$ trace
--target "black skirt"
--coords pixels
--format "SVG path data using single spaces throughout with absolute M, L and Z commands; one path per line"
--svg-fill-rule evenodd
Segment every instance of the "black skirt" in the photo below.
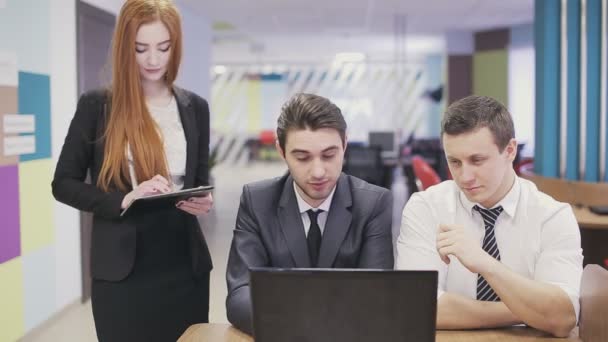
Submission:
M 136 259 L 133 269 L 129 276 L 122 281 L 114 282 L 93 279 L 92 288 L 92 305 L 97 335 L 100 342 L 141 341 L 176 341 L 191 324 L 208 322 L 209 298 L 209 273 L 195 278 L 192 269 L 186 222 L 186 214 L 177 209 L 169 209 L 150 213 L 138 220 L 137 228 Z

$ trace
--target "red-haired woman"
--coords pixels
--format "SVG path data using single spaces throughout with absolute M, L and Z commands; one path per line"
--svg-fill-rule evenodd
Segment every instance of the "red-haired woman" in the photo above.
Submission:
M 167 208 L 120 217 L 120 213 L 131 201 L 139 197 L 208 184 L 209 128 L 209 111 L 207 102 L 199 96 L 173 85 L 178 72 L 182 49 L 181 17 L 171 0 L 127 0 L 120 11 L 112 45 L 112 82 L 110 88 L 86 93 L 80 98 L 59 158 L 52 185 L 54 198 L 75 208 L 94 213 L 91 250 L 92 304 L 97 334 L 100 341 L 175 341 L 190 324 L 208 322 L 209 294 L 209 274 L 212 267 L 210 255 L 196 216 L 208 213 L 213 203 L 211 195 L 196 197 L 177 203 L 176 208 Z M 89 170 L 93 184 L 84 183 Z

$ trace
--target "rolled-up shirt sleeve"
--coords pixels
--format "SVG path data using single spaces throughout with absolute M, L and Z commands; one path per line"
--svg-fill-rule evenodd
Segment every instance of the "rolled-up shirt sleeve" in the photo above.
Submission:
M 436 248 L 436 239 L 439 223 L 430 205 L 426 202 L 424 198 L 418 194 L 413 194 L 404 208 L 403 213 L 400 231 L 396 244 L 396 250 L 395 269 L 412 270 L 438 270 L 438 299 L 446 290 L 447 265 L 442 261 Z
M 579 301 L 580 291 L 580 285 L 583 269 L 582 265 L 583 259 L 580 232 L 578 224 L 570 206 L 564 203 L 556 212 L 547 219 L 543 225 L 541 235 L 541 246 L 540 253 L 536 261 L 534 279 L 540 281 L 558 286 L 567 294 L 571 301 L 578 321 L 580 305 Z

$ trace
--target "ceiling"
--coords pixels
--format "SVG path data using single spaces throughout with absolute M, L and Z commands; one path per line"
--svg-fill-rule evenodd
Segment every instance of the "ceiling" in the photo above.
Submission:
M 244 63 L 272 61 L 306 61 L 332 58 L 339 52 L 360 52 L 372 59 L 384 59 L 394 57 L 397 49 L 408 55 L 410 61 L 412 57 L 445 52 L 444 33 L 455 31 L 477 31 L 533 22 L 534 0 L 306 0 L 175 0 L 211 20 L 214 26 L 212 55 L 214 62 Z M 124 0 L 85 0 L 117 12 Z M 399 43 L 405 48 L 395 48 Z
M 307 0 L 180 0 L 187 6 L 209 18 L 214 25 L 214 55 L 232 56 L 238 53 L 249 52 L 259 56 L 270 50 L 280 53 L 276 42 L 300 40 L 302 44 L 287 43 L 284 50 L 289 49 L 292 54 L 296 48 L 303 50 L 330 49 L 329 54 L 342 50 L 353 50 L 353 38 L 360 46 L 384 40 L 383 46 L 390 45 L 393 50 L 397 31 L 402 38 L 404 32 L 408 40 L 417 39 L 443 39 L 444 33 L 452 31 L 476 31 L 533 22 L 534 0 Z M 237 44 L 247 45 L 247 49 L 234 50 Z M 321 42 L 315 47 L 316 40 Z M 222 55 L 222 45 L 225 51 Z
M 184 0 L 188 5 L 208 17 L 214 22 L 231 24 L 238 31 L 253 34 L 311 34 L 326 33 L 349 34 L 390 34 L 394 32 L 395 15 L 406 16 L 407 32 L 418 34 L 436 34 L 451 30 L 479 30 L 529 22 L 533 20 L 534 0 L 367 0 L 310 0 L 306 1 L 286 0 L 224 0 L 218 1 Z

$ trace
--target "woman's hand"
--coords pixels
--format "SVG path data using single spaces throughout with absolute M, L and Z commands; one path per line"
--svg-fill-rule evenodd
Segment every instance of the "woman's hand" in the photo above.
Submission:
M 213 205 L 213 198 L 211 193 L 209 193 L 202 197 L 190 197 L 189 199 L 180 201 L 176 204 L 176 207 L 190 214 L 197 216 L 208 213 Z
M 149 180 L 145 181 L 140 184 L 133 190 L 126 195 L 123 199 L 121 206 L 122 209 L 126 208 L 133 200 L 149 195 L 153 195 L 163 193 L 171 192 L 172 190 L 169 183 L 167 179 L 160 175 L 157 175 Z

